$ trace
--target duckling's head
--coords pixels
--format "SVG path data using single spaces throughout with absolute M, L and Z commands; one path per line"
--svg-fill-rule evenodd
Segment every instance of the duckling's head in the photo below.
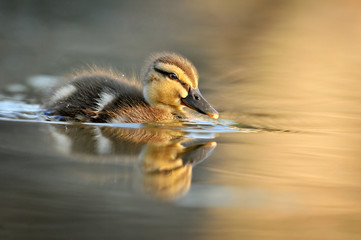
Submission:
M 219 115 L 217 111 L 204 99 L 198 88 L 198 74 L 196 69 L 192 63 L 182 56 L 172 53 L 160 53 L 151 57 L 145 71 L 143 92 L 146 100 L 150 105 L 169 110 L 170 111 L 182 111 L 184 107 L 190 108 L 200 113 L 208 115 L 212 118 L 217 119 Z

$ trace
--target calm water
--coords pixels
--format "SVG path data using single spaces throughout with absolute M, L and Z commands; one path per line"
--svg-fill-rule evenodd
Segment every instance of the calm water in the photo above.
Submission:
M 0 1 L 0 65 L 1 77 L 0 108 L 0 239 L 289 239 L 361 239 L 361 233 L 361 44 L 361 5 L 359 1 L 259 1 L 213 1 L 184 1 L 180 3 L 128 1 L 105 1 L 101 6 L 85 1 L 70 2 L 34 1 Z M 158 49 L 180 52 L 194 62 L 200 73 L 200 88 L 207 99 L 220 113 L 222 119 L 215 122 L 186 122 L 182 124 L 115 124 L 111 125 L 69 124 L 46 120 L 41 114 L 42 99 L 69 71 L 90 64 L 116 67 L 129 76 L 138 75 L 143 59 Z

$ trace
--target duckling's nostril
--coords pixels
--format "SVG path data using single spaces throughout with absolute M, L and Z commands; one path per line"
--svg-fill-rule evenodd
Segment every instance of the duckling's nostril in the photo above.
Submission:
M 196 100 L 200 100 L 200 97 L 198 95 L 194 95 L 194 99 Z

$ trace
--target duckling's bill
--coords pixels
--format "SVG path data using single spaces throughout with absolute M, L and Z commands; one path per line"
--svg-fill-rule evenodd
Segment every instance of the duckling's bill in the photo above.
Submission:
M 214 119 L 218 119 L 219 115 L 217 111 L 207 102 L 200 92 L 199 89 L 196 89 L 190 88 L 188 94 L 187 98 L 182 98 L 181 100 L 183 104 L 184 105 L 200 113 L 205 114 Z

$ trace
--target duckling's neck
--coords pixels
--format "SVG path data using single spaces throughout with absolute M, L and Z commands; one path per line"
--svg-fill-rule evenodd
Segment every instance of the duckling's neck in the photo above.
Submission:
M 143 95 L 145 100 L 150 106 L 158 108 L 170 113 L 177 112 L 182 112 L 182 110 L 179 106 L 179 104 L 175 103 L 172 105 L 164 103 L 165 101 L 164 97 L 159 97 L 156 92 L 148 91 L 150 90 L 146 87 L 148 86 L 144 86 L 143 91 Z M 169 100 L 166 102 L 170 102 Z
M 153 102 L 148 99 L 152 99 L 147 96 L 147 90 L 146 92 L 144 88 L 143 90 L 143 95 L 146 102 L 146 103 L 150 105 L 151 107 L 156 108 L 166 113 L 164 114 L 167 115 L 171 115 L 175 118 L 173 119 L 186 119 L 187 117 L 184 112 L 180 109 L 173 106 L 172 106 L 158 102 Z

